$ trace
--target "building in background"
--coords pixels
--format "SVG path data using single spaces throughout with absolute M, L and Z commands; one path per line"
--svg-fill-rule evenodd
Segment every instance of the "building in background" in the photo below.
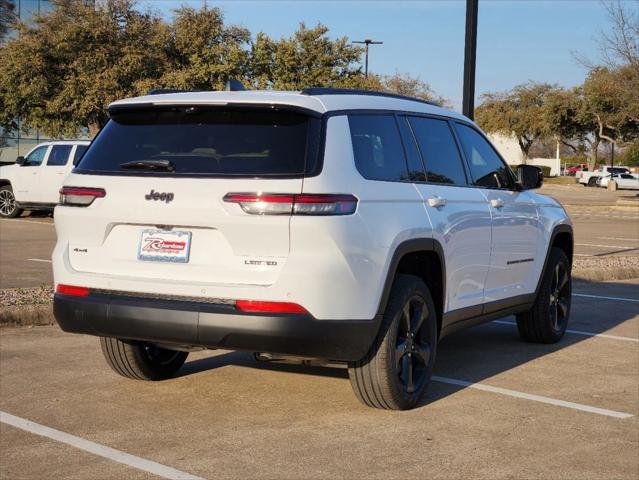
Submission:
M 513 135 L 509 136 L 501 134 L 488 134 L 488 137 L 500 154 L 509 165 L 514 166 L 524 163 L 541 167 L 550 167 L 550 176 L 556 176 L 561 175 L 561 162 L 560 158 L 559 145 L 557 147 L 556 158 L 530 158 L 525 163 L 523 155 L 516 137 Z

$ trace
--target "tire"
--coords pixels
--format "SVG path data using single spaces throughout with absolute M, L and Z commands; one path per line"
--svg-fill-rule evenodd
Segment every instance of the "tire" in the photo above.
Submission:
M 519 333 L 522 339 L 529 342 L 550 344 L 558 342 L 564 335 L 569 320 L 571 304 L 571 267 L 570 262 L 564 251 L 558 248 L 552 248 L 547 266 L 544 272 L 538 295 L 530 311 L 516 315 L 516 320 Z
M 409 275 L 399 275 L 395 278 L 377 339 L 368 354 L 361 361 L 349 363 L 349 377 L 354 391 L 359 400 L 367 406 L 383 409 L 404 410 L 414 407 L 426 390 L 433 372 L 438 338 L 436 311 L 429 289 L 420 278 Z
M 127 341 L 109 337 L 101 337 L 100 341 L 103 354 L 108 364 L 115 372 L 124 377 L 139 380 L 155 381 L 171 378 L 185 362 L 189 352 L 176 351 L 158 347 L 144 342 Z
M 596 184 L 598 177 L 593 177 L 589 179 L 588 182 L 587 186 L 592 187 L 594 187 L 598 184 Z
M 5 185 L 0 188 L 0 218 L 14 218 L 19 216 L 22 214 L 23 210 L 18 207 L 15 202 L 15 197 L 13 193 L 11 185 Z

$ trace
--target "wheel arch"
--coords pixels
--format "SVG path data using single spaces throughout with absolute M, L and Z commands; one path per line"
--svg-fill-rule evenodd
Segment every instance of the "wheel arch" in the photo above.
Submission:
M 13 187 L 12 186 L 11 181 L 7 179 L 0 179 L 0 187 L 7 186 Z
M 563 223 L 554 227 L 551 235 L 544 262 L 543 267 L 540 274 L 535 292 L 535 296 L 538 295 L 541 285 L 544 273 L 546 270 L 553 246 L 559 248 L 565 252 L 572 266 L 573 261 L 574 243 L 573 227 L 569 224 Z
M 446 291 L 445 258 L 443 248 L 437 240 L 429 238 L 418 238 L 404 241 L 397 246 L 390 261 L 378 309 L 378 316 L 383 315 L 387 305 L 394 279 L 397 274 L 408 274 L 418 276 L 428 286 L 437 310 L 438 335 L 441 330 Z

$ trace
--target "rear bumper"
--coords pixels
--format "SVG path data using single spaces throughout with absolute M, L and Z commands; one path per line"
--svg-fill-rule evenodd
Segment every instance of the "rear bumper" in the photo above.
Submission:
M 361 359 L 368 351 L 376 337 L 381 318 L 370 320 L 318 320 L 307 314 L 247 314 L 239 311 L 232 305 L 211 304 L 178 300 L 154 299 L 92 292 L 88 297 L 75 297 L 56 294 L 54 300 L 54 315 L 62 330 L 69 332 L 178 345 L 244 350 L 311 357 L 342 361 L 353 361 Z

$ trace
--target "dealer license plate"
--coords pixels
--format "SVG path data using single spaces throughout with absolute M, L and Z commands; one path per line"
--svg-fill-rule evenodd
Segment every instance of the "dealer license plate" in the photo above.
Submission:
M 187 263 L 189 260 L 191 237 L 191 232 L 176 230 L 166 230 L 151 229 L 142 231 L 138 253 L 138 259 L 144 261 L 170 262 L 179 263 Z

